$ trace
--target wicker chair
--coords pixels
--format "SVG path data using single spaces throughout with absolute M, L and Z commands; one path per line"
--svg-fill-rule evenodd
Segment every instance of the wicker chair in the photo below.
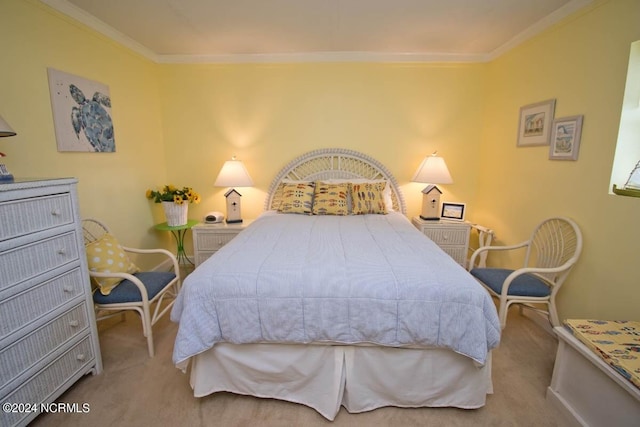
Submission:
M 155 353 L 153 339 L 152 327 L 172 306 L 181 284 L 179 265 L 175 256 L 170 252 L 164 249 L 137 249 L 120 246 L 125 253 L 148 254 L 163 254 L 171 261 L 172 266 L 171 271 L 167 272 L 154 271 L 129 273 L 125 272 L 100 272 L 92 271 L 90 262 L 89 274 L 92 280 L 113 278 L 123 280 L 107 295 L 103 295 L 98 288 L 94 290 L 93 297 L 97 321 L 103 320 L 120 314 L 124 315 L 124 311 L 132 310 L 140 314 L 144 335 L 147 339 L 149 356 L 153 357 Z M 110 234 L 108 228 L 102 223 L 94 219 L 84 219 L 82 222 L 85 246 L 101 240 L 106 234 Z
M 536 226 L 529 240 L 511 246 L 485 246 L 476 250 L 470 258 L 470 272 L 479 282 L 485 286 L 492 296 L 499 298 L 499 317 L 502 328 L 506 327 L 506 320 L 508 309 L 511 304 L 516 304 L 545 313 L 554 327 L 560 325 L 555 302 L 556 297 L 563 283 L 579 257 L 582 249 L 582 238 L 580 230 L 576 223 L 568 218 L 557 217 L 544 220 Z M 476 260 L 486 251 L 522 249 L 526 250 L 523 266 L 517 269 L 489 268 L 474 267 Z M 546 304 L 546 311 L 532 304 Z

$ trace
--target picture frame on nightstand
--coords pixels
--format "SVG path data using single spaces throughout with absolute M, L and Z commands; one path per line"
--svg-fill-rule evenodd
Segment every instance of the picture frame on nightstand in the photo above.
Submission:
M 441 219 L 448 220 L 460 221 L 464 221 L 465 216 L 466 204 L 464 203 L 459 203 L 443 202 L 441 212 Z

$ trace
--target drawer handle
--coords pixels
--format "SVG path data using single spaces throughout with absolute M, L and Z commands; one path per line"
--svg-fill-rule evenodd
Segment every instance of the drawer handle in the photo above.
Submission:
M 86 357 L 85 354 L 81 353 L 76 356 L 76 359 L 79 361 L 84 361 Z
M 59 216 L 61 215 L 61 211 L 59 209 L 55 209 L 51 211 L 51 215 L 54 216 Z
M 66 253 L 66 252 L 65 248 L 62 248 L 58 249 L 57 253 L 60 255 L 65 255 Z
M 443 234 L 443 240 L 448 240 L 449 238 L 448 234 Z
M 73 287 L 68 285 L 66 285 L 63 287 L 63 291 L 67 293 L 72 293 L 73 291 Z
M 79 325 L 79 321 L 77 320 L 72 320 L 68 322 L 71 327 L 77 327 Z

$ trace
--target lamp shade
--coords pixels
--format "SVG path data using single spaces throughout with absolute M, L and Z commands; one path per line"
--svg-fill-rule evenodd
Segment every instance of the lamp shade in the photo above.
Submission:
M 246 187 L 253 186 L 253 182 L 241 160 L 237 160 L 235 156 L 230 160 L 226 161 L 220 171 L 215 181 L 214 186 L 223 187 Z
M 434 152 L 432 155 L 425 158 L 419 167 L 412 179 L 413 182 L 436 184 L 451 184 L 453 181 L 443 158 L 436 155 Z
M 5 137 L 14 136 L 17 134 L 16 133 L 0 115 L 0 137 Z

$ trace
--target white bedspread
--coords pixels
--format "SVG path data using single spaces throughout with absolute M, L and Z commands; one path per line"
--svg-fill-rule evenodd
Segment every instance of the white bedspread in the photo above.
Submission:
M 306 216 L 266 212 L 186 278 L 171 313 L 172 320 L 179 323 L 173 357 L 174 364 L 184 369 L 190 357 L 205 351 L 219 342 L 242 343 L 278 342 L 283 343 L 333 342 L 346 344 L 369 343 L 386 346 L 444 347 L 469 357 L 481 364 L 485 363 L 489 351 L 498 345 L 501 331 L 495 307 L 488 293 L 459 265 L 412 225 L 402 214 L 347 216 Z

